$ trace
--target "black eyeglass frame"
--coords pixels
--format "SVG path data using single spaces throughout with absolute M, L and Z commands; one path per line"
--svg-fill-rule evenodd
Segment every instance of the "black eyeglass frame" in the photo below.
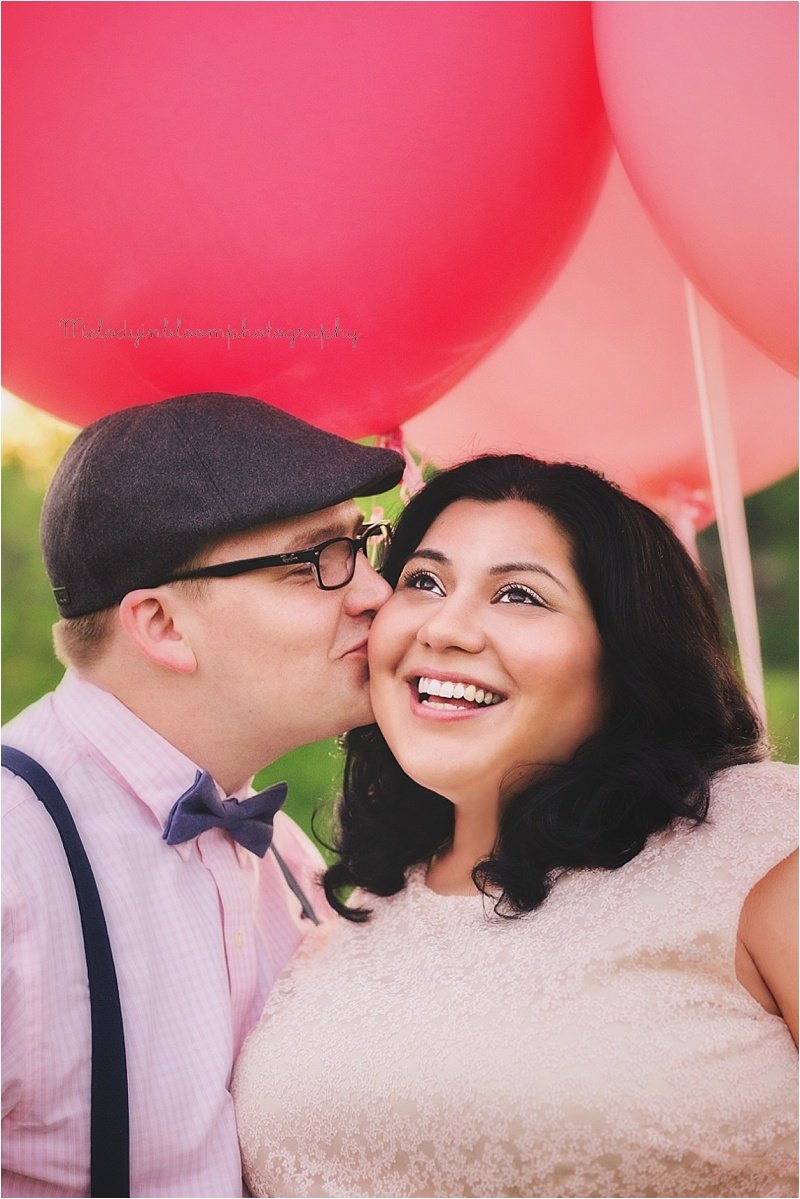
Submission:
M 337 590 L 349 584 L 353 579 L 359 550 L 367 556 L 367 545 L 370 537 L 382 532 L 387 545 L 391 543 L 392 527 L 388 522 L 379 522 L 366 526 L 357 537 L 334 537 L 308 549 L 215 564 L 182 572 L 153 586 L 159 586 L 171 583 L 206 578 L 226 578 L 266 568 L 291 566 L 308 562 L 312 567 L 316 584 L 321 590 Z M 349 574 L 342 582 L 331 585 L 323 583 L 319 565 L 320 556 L 331 544 L 347 542 L 352 548 Z

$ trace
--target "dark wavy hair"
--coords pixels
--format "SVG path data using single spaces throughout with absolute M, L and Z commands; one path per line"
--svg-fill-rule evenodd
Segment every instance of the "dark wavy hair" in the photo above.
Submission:
M 551 517 L 571 544 L 571 562 L 588 597 L 603 646 L 603 676 L 608 695 L 604 727 L 587 739 L 566 764 L 550 767 L 506 803 L 492 854 L 477 864 L 471 874 L 478 889 L 494 898 L 497 915 L 518 916 L 542 904 L 558 870 L 585 867 L 618 868 L 640 853 L 650 835 L 682 817 L 699 824 L 707 815 L 710 779 L 718 770 L 768 756 L 763 731 L 729 658 L 710 587 L 680 542 L 661 518 L 588 467 L 515 455 L 481 456 L 439 474 L 413 498 L 400 518 L 384 574 L 394 587 L 404 564 L 442 510 L 462 498 L 491 503 L 517 499 L 532 504 Z M 354 886 L 384 897 L 402 890 L 408 869 L 448 847 L 454 833 L 453 803 L 411 780 L 400 767 L 375 724 L 348 733 L 344 786 L 333 845 L 339 860 L 324 873 L 324 889 L 333 907 L 349 920 L 367 920 L 370 910 L 346 907 L 341 894 Z

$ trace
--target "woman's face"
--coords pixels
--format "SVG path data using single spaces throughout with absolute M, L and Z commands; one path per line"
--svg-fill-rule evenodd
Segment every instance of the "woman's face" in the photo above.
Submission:
M 498 801 L 532 778 L 542 764 L 564 762 L 602 723 L 604 701 L 601 678 L 602 645 L 587 596 L 571 564 L 569 541 L 550 517 L 529 503 L 513 500 L 490 503 L 460 499 L 436 519 L 402 570 L 395 593 L 376 616 L 368 642 L 372 700 L 376 720 L 396 758 L 410 778 L 458 803 Z

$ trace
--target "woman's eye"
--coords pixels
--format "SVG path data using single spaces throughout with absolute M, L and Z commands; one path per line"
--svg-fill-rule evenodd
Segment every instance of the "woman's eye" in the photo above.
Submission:
M 425 570 L 418 569 L 410 571 L 403 575 L 400 580 L 399 586 L 408 589 L 433 592 L 435 591 L 442 592 L 441 584 L 436 576 Z
M 519 604 L 524 604 L 538 606 L 546 606 L 541 597 L 531 588 L 517 584 L 504 586 L 499 592 L 496 602 L 500 603 Z

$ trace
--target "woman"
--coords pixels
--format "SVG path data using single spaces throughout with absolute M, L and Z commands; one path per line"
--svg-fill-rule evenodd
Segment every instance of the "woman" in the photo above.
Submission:
M 375 726 L 351 733 L 338 840 L 340 859 L 325 875 L 327 895 L 346 919 L 309 937 L 277 986 L 240 1059 L 234 1084 L 246 1180 L 258 1195 L 752 1196 L 794 1194 L 797 1005 L 791 934 L 796 787 L 794 769 L 767 761 L 759 724 L 727 659 L 709 590 L 681 545 L 658 517 L 586 468 L 507 456 L 479 458 L 438 476 L 411 503 L 399 523 L 386 573 L 396 592 L 374 620 L 369 650 Z

